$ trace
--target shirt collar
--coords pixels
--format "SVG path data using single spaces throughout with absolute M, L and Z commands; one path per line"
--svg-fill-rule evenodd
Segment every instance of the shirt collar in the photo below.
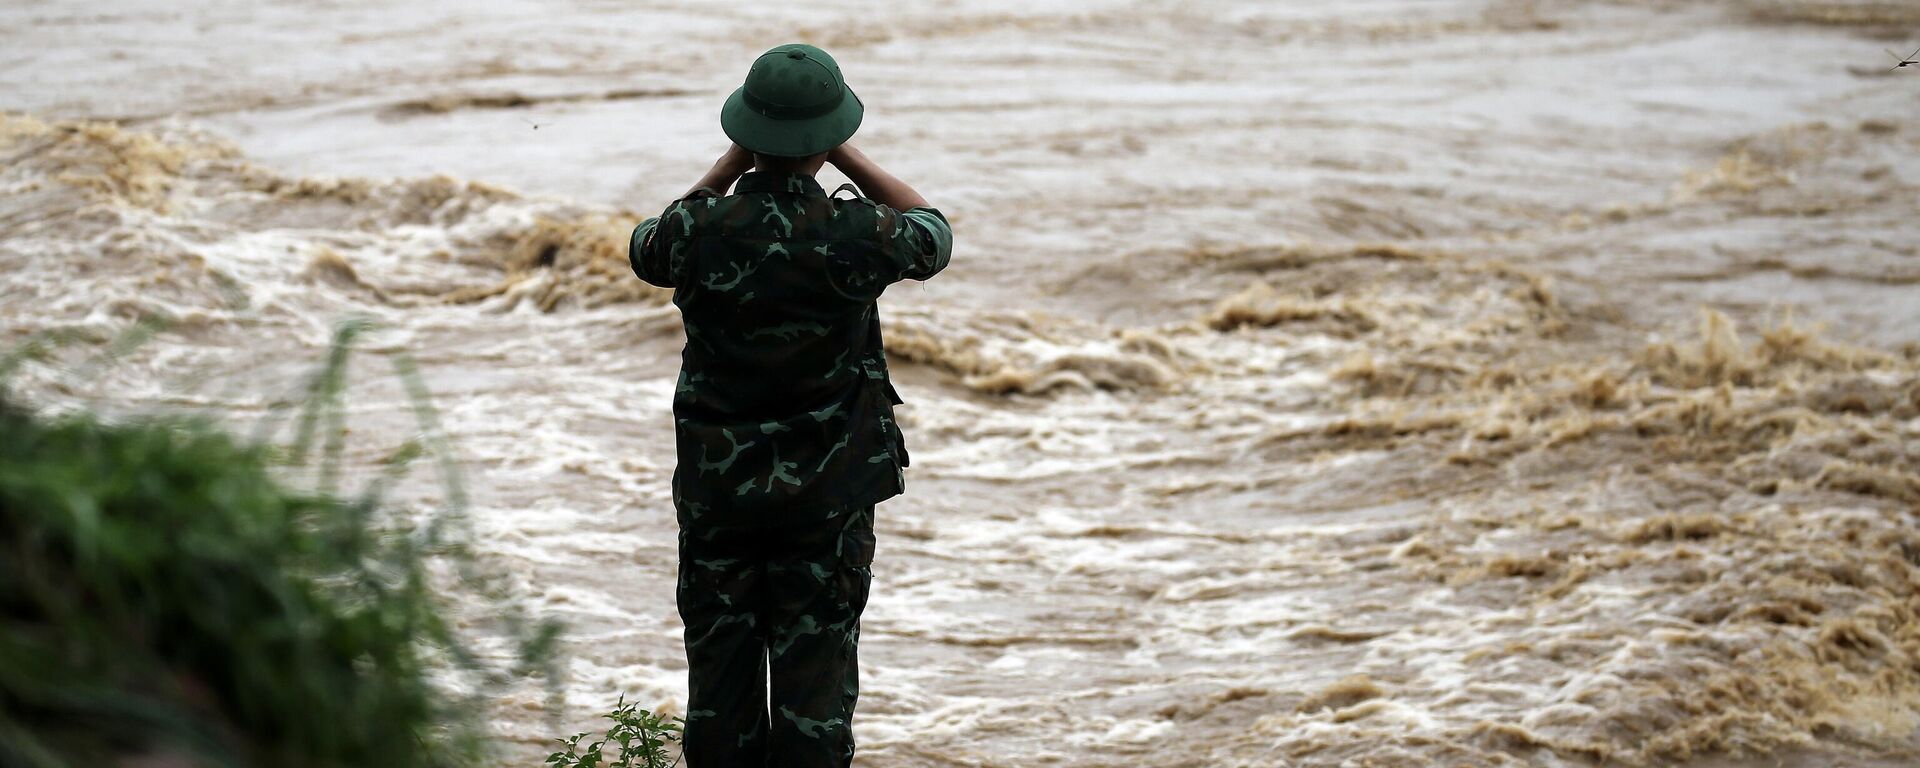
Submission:
M 756 192 L 785 192 L 809 195 L 824 196 L 825 192 L 816 179 L 811 174 L 760 171 L 748 172 L 740 178 L 735 187 L 735 193 L 740 194 Z

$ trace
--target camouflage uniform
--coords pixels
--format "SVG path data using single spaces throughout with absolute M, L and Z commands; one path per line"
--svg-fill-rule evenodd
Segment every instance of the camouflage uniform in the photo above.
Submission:
M 867 601 L 875 543 L 872 504 L 833 511 L 831 518 L 757 528 L 735 527 L 681 528 L 678 603 L 686 625 L 690 691 L 684 747 L 689 766 L 849 766 L 855 748 L 850 724 L 858 695 L 857 647 L 859 619 Z M 771 698 L 765 687 L 771 670 Z
M 681 531 L 678 601 L 686 627 L 690 688 L 685 752 L 690 767 L 762 765 L 764 755 L 779 755 L 780 765 L 848 765 L 853 749 L 850 725 L 857 689 L 855 644 L 870 577 L 873 505 L 902 491 L 908 455 L 891 407 L 901 402 L 889 381 L 875 301 L 887 285 L 902 279 L 927 279 L 946 266 L 952 234 L 940 212 L 924 207 L 902 212 L 863 198 L 841 199 L 827 195 L 810 175 L 755 172 L 741 177 L 732 196 L 696 192 L 634 229 L 629 257 L 639 278 L 674 291 L 687 337 L 673 403 L 678 459 L 672 494 Z M 773 686 L 771 716 L 764 689 L 770 652 Z

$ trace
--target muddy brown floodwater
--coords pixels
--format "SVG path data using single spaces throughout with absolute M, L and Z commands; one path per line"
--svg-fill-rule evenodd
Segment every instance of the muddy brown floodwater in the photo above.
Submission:
M 253 3 L 26 0 L 0 13 L 0 319 L 8 345 L 49 330 L 104 344 L 142 316 L 171 319 L 173 329 L 90 376 L 34 367 L 15 386 L 46 408 L 197 409 L 245 428 L 300 379 L 343 316 L 380 322 L 367 352 L 418 357 L 472 483 L 482 561 L 571 628 L 565 711 L 550 713 L 537 686 L 508 691 L 492 714 L 506 757 L 536 765 L 549 737 L 588 727 L 616 696 L 679 712 L 686 686 L 675 605 L 669 401 L 681 335 L 675 311 L 624 264 L 627 229 L 681 191 L 721 149 L 716 108 L 755 52 L 798 38 L 835 52 L 871 111 L 857 142 L 947 211 L 958 235 L 952 268 L 931 282 L 892 287 L 881 308 L 914 461 L 906 496 L 882 505 L 856 733 L 865 766 L 1905 765 L 1916 759 L 1920 692 L 1920 74 L 1891 70 L 1881 50 L 1920 40 L 1920 5 L 1862 0 L 1199 2 L 712 3 L 708 2 Z M 368 471 L 410 434 L 405 393 L 370 364 L 356 370 L 348 460 Z M 425 509 L 441 491 L 420 480 L 398 499 Z

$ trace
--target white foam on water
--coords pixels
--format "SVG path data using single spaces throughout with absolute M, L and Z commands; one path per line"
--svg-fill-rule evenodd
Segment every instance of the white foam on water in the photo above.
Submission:
M 0 140 L 0 339 L 62 329 L 85 339 L 56 366 L 24 368 L 14 387 L 47 409 L 193 410 L 248 430 L 300 384 L 343 316 L 376 321 L 350 373 L 348 467 L 362 479 L 418 430 L 384 356 L 416 358 L 470 485 L 477 554 L 540 609 L 569 622 L 566 732 L 587 727 L 617 696 L 675 713 L 686 699 L 674 581 L 671 413 L 680 329 L 666 297 L 623 274 L 626 230 L 690 184 L 723 147 L 712 114 L 754 52 L 799 37 L 834 49 L 870 109 L 858 143 L 941 205 L 957 229 L 953 265 L 933 282 L 893 286 L 881 303 L 912 461 L 906 496 L 880 506 L 874 591 L 862 628 L 861 763 L 871 765 L 1490 765 L 1739 759 L 1776 748 L 1784 765 L 1896 764 L 1920 719 L 1920 634 L 1904 601 L 1912 583 L 1920 394 L 1911 342 L 1920 167 L 1911 79 L 1880 75 L 1860 37 L 1920 23 L 1881 3 L 1889 21 L 1829 24 L 1834 4 L 1369 3 L 951 3 L 934 10 L 846 1 L 723 11 L 709 5 L 554 5 L 502 1 L 443 6 L 359 2 L 296 8 L 53 2 L 0 10 L 0 88 L 13 97 Z M 538 758 L 552 727 L 541 690 L 504 693 L 492 724 L 513 759 Z M 85 362 L 143 315 L 173 326 L 111 366 Z M 404 509 L 430 510 L 447 492 L 424 473 L 395 490 Z M 452 596 L 470 627 L 483 602 Z M 126 117 L 119 128 L 61 121 Z

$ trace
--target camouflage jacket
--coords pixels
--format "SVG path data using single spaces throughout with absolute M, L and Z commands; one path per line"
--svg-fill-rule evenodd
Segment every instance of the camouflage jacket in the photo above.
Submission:
M 743 175 L 730 196 L 703 191 L 674 202 L 662 215 L 637 225 L 630 241 L 630 262 L 641 280 L 673 290 L 687 337 L 673 403 L 678 464 L 673 479 L 673 499 L 682 524 L 735 525 L 800 518 L 838 506 L 870 504 L 902 492 L 908 455 L 892 410 L 901 400 L 889 382 L 876 301 L 887 285 L 902 279 L 928 279 L 948 264 L 952 231 L 939 211 L 923 207 L 901 212 L 864 198 L 844 199 L 827 195 L 810 175 L 756 172 Z

